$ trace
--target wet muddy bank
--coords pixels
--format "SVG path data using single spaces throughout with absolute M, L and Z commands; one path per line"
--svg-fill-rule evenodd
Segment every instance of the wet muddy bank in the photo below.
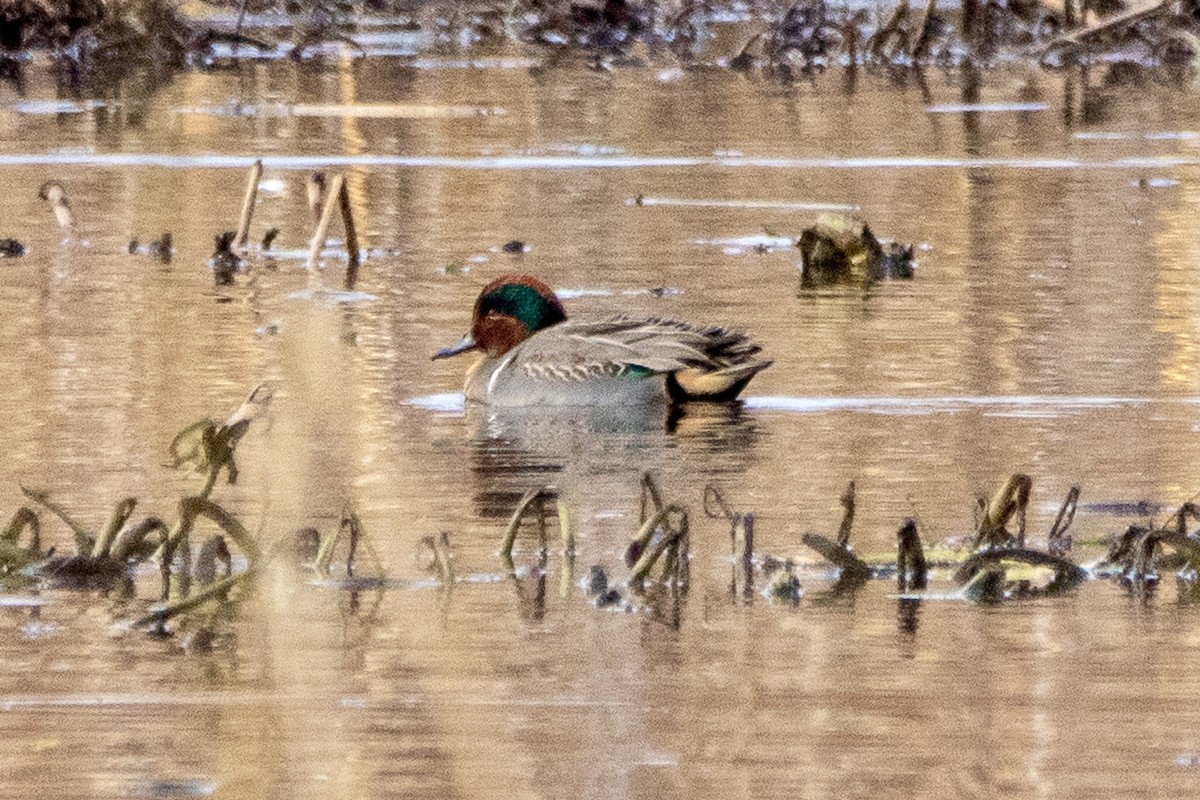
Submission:
M 933 1 L 879 6 L 869 3 L 832 4 L 819 0 L 778 3 L 663 4 L 628 0 L 579 0 L 575 2 L 435 3 L 413 7 L 381 0 L 359 10 L 305 0 L 292 3 L 175 3 L 164 0 L 54 0 L 50 2 L 17 2 L 7 6 L 0 42 L 0 73 L 18 79 L 25 64 L 46 57 L 72 75 L 119 74 L 140 69 L 217 68 L 248 60 L 287 59 L 298 61 L 329 56 L 501 56 L 535 58 L 541 63 L 580 60 L 601 71 L 634 66 L 727 69 L 788 81 L 811 78 L 832 66 L 874 65 L 891 67 L 1023 64 L 1055 67 L 1075 63 L 1123 63 L 1191 70 L 1200 51 L 1200 2 L 1181 0 L 1096 4 L 1084 15 L 1073 2 L 952 3 Z

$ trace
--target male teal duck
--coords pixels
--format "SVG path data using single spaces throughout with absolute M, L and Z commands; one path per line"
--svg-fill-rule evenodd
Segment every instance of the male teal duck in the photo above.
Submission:
M 562 304 L 548 285 L 528 275 L 506 275 L 485 286 L 476 302 L 470 331 L 458 342 L 431 357 L 437 360 L 477 349 L 484 356 L 467 371 L 464 393 L 468 401 L 504 406 L 555 405 L 609 405 L 691 400 L 732 401 L 754 376 L 773 362 L 756 359 L 761 349 L 744 335 L 717 327 L 701 327 L 661 318 L 638 319 L 620 315 L 589 321 L 568 320 Z

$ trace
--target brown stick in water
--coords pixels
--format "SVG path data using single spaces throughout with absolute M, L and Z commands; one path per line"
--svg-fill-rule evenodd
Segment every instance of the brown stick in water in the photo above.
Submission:
M 235 238 L 236 247 L 243 248 L 247 245 L 249 230 L 255 203 L 263 171 L 263 164 L 261 159 L 257 159 L 253 164 L 249 172 L 237 232 Z

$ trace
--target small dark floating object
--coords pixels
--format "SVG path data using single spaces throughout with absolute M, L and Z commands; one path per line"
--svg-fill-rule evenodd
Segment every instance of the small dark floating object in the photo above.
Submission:
M 801 252 L 803 262 L 802 285 L 815 286 L 843 283 L 869 283 L 889 278 L 911 279 L 914 273 L 913 247 L 891 242 L 880 242 L 864 221 L 844 215 L 826 214 L 819 216 L 817 223 L 803 231 L 797 245 Z
M 290 554 L 293 564 L 297 566 L 311 563 L 316 560 L 320 547 L 320 532 L 314 527 L 303 527 L 292 532 L 290 542 Z
M 609 586 L 608 575 L 600 565 L 593 565 L 590 570 L 587 581 L 587 593 L 596 607 L 607 607 L 618 603 L 622 600 L 619 591 Z
M 772 575 L 763 593 L 774 602 L 786 603 L 797 606 L 802 596 L 803 592 L 799 579 L 791 568 L 777 569 Z
M 506 253 L 513 254 L 523 254 L 529 252 L 531 249 L 529 245 L 520 240 L 511 240 L 502 245 L 501 250 Z
M 22 256 L 26 254 L 27 248 L 20 242 L 13 238 L 0 239 L 0 258 L 12 257 L 13 258 Z
M 244 263 L 242 259 L 230 249 L 237 233 L 228 231 L 215 236 L 215 249 L 208 263 L 213 272 L 216 285 L 233 285 L 235 274 L 243 269 Z
M 136 237 L 130 240 L 128 247 L 128 253 L 132 255 L 143 253 L 165 264 L 170 263 L 173 253 L 173 236 L 169 231 L 164 233 L 157 239 L 153 240 L 143 248 Z
M 173 235 L 168 231 L 161 234 L 159 238 L 150 242 L 147 248 L 148 255 L 165 264 L 171 261 L 173 250 Z
M 261 241 L 261 250 L 265 253 L 269 251 L 273 243 L 281 232 L 279 228 L 273 227 L 265 233 Z

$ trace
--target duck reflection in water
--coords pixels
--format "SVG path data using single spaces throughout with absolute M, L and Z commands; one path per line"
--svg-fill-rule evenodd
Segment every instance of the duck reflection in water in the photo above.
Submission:
M 745 473 L 756 460 L 757 444 L 763 434 L 756 420 L 737 403 L 688 403 L 676 406 L 656 404 L 632 407 L 508 408 L 467 406 L 468 426 L 474 430 L 470 466 L 475 486 L 475 514 L 485 518 L 508 518 L 520 497 L 531 489 L 551 485 L 573 505 L 572 511 L 581 523 L 593 518 L 616 519 L 631 513 L 636 503 L 638 479 L 644 471 L 657 475 L 666 486 L 695 486 L 697 494 L 709 479 Z

